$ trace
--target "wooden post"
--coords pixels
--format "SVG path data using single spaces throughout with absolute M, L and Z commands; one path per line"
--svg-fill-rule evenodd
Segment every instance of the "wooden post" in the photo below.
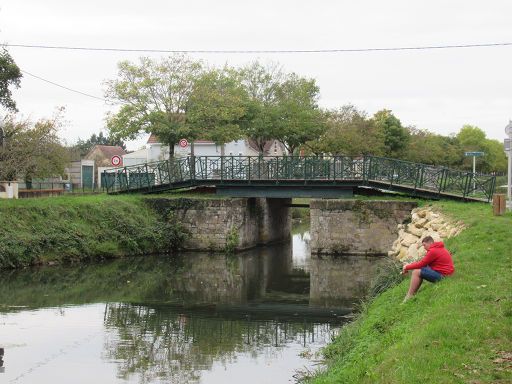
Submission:
M 493 214 L 496 215 L 502 215 L 505 213 L 506 209 L 506 195 L 504 194 L 494 194 L 493 197 Z

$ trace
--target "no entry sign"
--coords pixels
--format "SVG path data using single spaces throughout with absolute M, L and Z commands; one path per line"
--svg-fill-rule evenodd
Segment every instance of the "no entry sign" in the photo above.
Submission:
M 116 155 L 112 156 L 111 160 L 111 164 L 114 166 L 119 166 L 121 164 L 122 160 L 120 156 Z
M 188 145 L 188 141 L 185 139 L 181 139 L 179 142 L 179 146 L 182 148 L 186 148 Z

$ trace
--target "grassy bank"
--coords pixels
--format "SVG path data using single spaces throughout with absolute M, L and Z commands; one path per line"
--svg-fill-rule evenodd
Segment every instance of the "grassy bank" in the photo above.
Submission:
M 406 304 L 401 304 L 409 283 L 408 278 L 397 286 L 387 291 L 365 306 L 358 320 L 343 329 L 341 335 L 324 351 L 329 363 L 327 371 L 310 381 L 318 383 L 511 383 L 512 377 L 512 213 L 498 218 L 493 216 L 490 205 L 443 202 L 434 205 L 456 220 L 463 220 L 468 228 L 457 237 L 446 241 L 447 248 L 453 252 L 456 274 L 436 285 L 425 282 L 416 296 Z
M 90 196 L 70 196 L 54 198 L 7 200 L 0 201 L 0 268 L 12 268 L 56 262 L 70 262 L 91 259 L 97 259 L 158 252 L 166 252 L 180 241 L 182 234 L 176 224 L 167 218 L 160 216 L 146 204 L 141 196 L 122 196 L 92 195 Z

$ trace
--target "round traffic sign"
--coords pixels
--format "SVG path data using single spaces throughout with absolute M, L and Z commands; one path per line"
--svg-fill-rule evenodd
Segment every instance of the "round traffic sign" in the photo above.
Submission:
M 122 160 L 120 156 L 116 155 L 112 156 L 111 160 L 111 164 L 114 166 L 116 166 L 120 165 Z
M 179 146 L 182 148 L 186 148 L 188 145 L 188 141 L 185 139 L 181 139 L 179 142 Z
M 507 135 L 512 136 L 512 121 L 509 121 L 508 125 L 505 127 L 505 131 Z

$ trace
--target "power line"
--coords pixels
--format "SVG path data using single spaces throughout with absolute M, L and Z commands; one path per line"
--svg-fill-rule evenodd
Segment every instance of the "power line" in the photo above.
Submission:
M 49 80 L 43 78 L 33 74 L 27 71 L 20 69 L 23 73 L 33 77 L 40 80 L 48 83 L 53 85 L 67 90 L 73 92 L 92 98 L 103 101 L 107 103 L 111 103 L 109 101 L 103 98 L 96 96 L 80 91 L 67 87 Z
M 275 50 L 182 50 L 160 49 L 145 49 L 111 48 L 84 47 L 68 46 L 33 45 L 21 44 L 3 44 L 8 47 L 46 49 L 69 50 L 90 51 L 119 52 L 159 53 L 209 54 L 286 54 L 309 53 L 346 53 L 369 52 L 396 51 L 430 50 L 449 49 L 473 48 L 490 47 L 495 47 L 512 46 L 512 42 L 504 42 L 500 43 L 461 44 L 445 45 L 413 46 L 380 48 L 376 47 L 364 48 L 331 49 Z

